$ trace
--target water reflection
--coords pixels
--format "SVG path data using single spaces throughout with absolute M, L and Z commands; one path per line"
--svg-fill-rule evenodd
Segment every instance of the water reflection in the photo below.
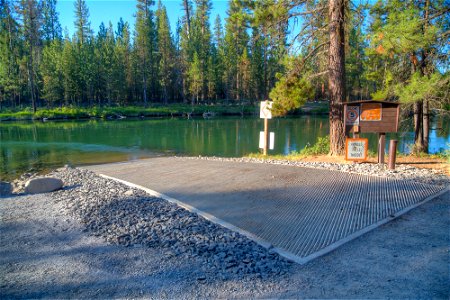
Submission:
M 236 157 L 258 151 L 259 131 L 263 130 L 263 120 L 253 118 L 218 118 L 216 119 L 200 120 L 172 119 L 104 121 L 95 120 L 74 122 L 8 122 L 0 123 L 0 176 L 11 177 L 30 169 L 52 168 L 66 164 L 80 165 L 128 160 L 157 155 L 192 155 Z M 269 153 L 278 154 L 287 154 L 293 151 L 299 151 L 307 145 L 313 145 L 317 137 L 327 135 L 329 130 L 327 116 L 311 116 L 311 117 L 271 119 L 268 128 L 275 133 L 275 149 Z M 430 152 L 438 152 L 445 148 L 450 141 L 448 123 L 448 118 L 438 118 L 432 121 L 432 129 L 430 133 Z M 387 140 L 394 137 L 400 141 L 398 147 L 401 152 L 408 153 L 414 137 L 410 127 L 404 127 L 402 133 L 394 134 L 387 134 Z M 371 150 L 376 152 L 377 134 L 366 134 L 369 140 Z

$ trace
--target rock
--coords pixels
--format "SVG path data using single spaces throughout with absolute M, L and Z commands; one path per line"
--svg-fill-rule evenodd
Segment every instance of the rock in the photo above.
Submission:
M 7 197 L 11 195 L 12 191 L 12 187 L 11 183 L 8 182 L 0 181 L 0 197 Z
M 61 179 L 49 177 L 42 177 L 40 178 L 34 178 L 27 181 L 25 185 L 25 192 L 31 194 L 43 193 L 50 192 L 60 189 L 63 185 L 63 183 Z
M 125 192 L 124 195 L 127 196 L 133 196 L 134 194 L 133 190 L 129 190 Z

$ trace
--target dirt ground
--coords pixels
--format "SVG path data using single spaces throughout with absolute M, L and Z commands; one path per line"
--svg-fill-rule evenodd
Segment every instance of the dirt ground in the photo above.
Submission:
M 422 168 L 438 170 L 441 172 L 450 176 L 450 165 L 445 159 L 437 158 L 424 157 L 410 156 L 399 156 L 396 160 L 396 164 L 401 165 L 409 165 L 418 168 Z M 315 155 L 300 159 L 300 161 L 313 162 L 322 162 L 350 164 L 355 162 L 346 161 L 344 156 L 338 157 L 326 155 Z M 368 162 L 373 163 L 377 163 L 377 158 L 373 157 L 368 159 Z M 388 164 L 388 158 L 386 155 L 385 159 L 385 163 Z

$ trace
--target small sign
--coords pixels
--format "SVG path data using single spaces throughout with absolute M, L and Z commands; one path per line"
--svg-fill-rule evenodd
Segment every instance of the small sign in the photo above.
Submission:
M 261 101 L 260 104 L 260 118 L 267 119 L 271 119 L 272 117 L 272 112 L 271 112 L 273 101 Z
M 259 148 L 261 149 L 265 148 L 264 147 L 265 136 L 263 131 L 260 131 L 259 140 Z M 270 132 L 269 137 L 269 149 L 272 150 L 274 149 L 274 132 Z
M 346 115 L 346 125 L 352 125 L 352 126 L 360 124 L 359 123 L 359 106 L 347 106 Z
M 360 120 L 363 121 L 381 121 L 382 119 L 382 104 L 380 103 L 361 103 L 361 111 Z
M 366 138 L 347 138 L 346 141 L 346 160 L 357 161 L 364 161 L 367 159 L 368 145 L 368 139 Z

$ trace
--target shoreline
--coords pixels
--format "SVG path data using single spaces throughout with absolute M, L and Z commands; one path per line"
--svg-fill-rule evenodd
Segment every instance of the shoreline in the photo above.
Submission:
M 12 112 L 0 112 L 0 122 L 30 121 L 35 120 L 51 121 L 62 120 L 82 120 L 97 119 L 118 120 L 126 118 L 135 119 L 142 119 L 165 118 L 184 117 L 188 118 L 195 117 L 199 117 L 210 118 L 219 116 L 223 117 L 232 116 L 255 116 L 259 115 L 259 105 L 240 104 L 220 105 L 200 105 L 174 104 L 165 106 L 151 106 L 147 108 L 135 106 L 113 107 L 99 107 L 85 108 L 81 107 L 75 108 L 68 107 L 54 108 L 39 108 L 36 113 L 31 112 L 30 109 Z M 317 103 L 311 102 L 289 115 L 328 115 L 328 106 L 323 103 Z

